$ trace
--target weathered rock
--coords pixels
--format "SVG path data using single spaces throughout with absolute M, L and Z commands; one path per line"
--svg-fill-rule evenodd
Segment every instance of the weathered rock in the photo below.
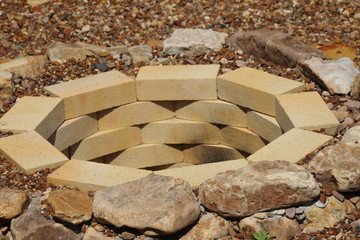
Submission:
M 311 56 L 323 57 L 324 56 L 322 52 L 301 42 L 287 34 L 280 31 L 266 30 L 256 30 L 252 31 L 241 31 L 237 32 L 228 38 L 228 42 L 231 48 L 237 50 L 241 49 L 245 53 L 254 55 L 256 57 L 263 58 L 276 64 L 288 67 L 295 67 L 298 62 Z
M 102 233 L 97 231 L 92 227 L 88 227 L 82 239 L 83 240 L 116 240 L 116 238 L 112 237 L 108 237 L 106 236 Z
M 148 65 L 150 62 L 151 57 L 152 59 L 152 48 L 146 45 L 138 45 L 128 48 L 128 52 L 132 59 L 132 62 L 136 65 L 142 63 L 146 65 Z
M 163 42 L 163 46 L 164 52 L 167 52 L 169 54 L 182 54 L 187 55 L 208 53 L 210 51 L 218 51 L 222 48 L 222 44 L 225 43 L 225 39 L 227 36 L 227 34 L 205 29 L 177 29 L 172 33 L 171 37 Z
M 348 143 L 359 144 L 360 147 L 360 126 L 355 126 L 351 128 L 347 130 L 347 131 L 343 136 L 341 142 Z
M 29 209 L 23 214 L 17 218 L 12 220 L 10 227 L 12 234 L 14 240 L 63 240 L 78 240 L 81 238 L 72 231 L 61 224 L 54 222 L 56 221 L 46 219 L 40 212 L 40 204 L 35 204 L 29 207 Z
M 305 209 L 306 221 L 307 219 L 308 223 L 303 230 L 304 232 L 309 233 L 317 231 L 321 231 L 325 228 L 329 228 L 334 226 L 338 222 L 345 218 L 347 214 L 355 211 L 356 210 L 353 204 L 348 200 L 341 202 L 332 196 L 333 197 L 328 198 L 329 202 L 325 208 L 319 208 L 314 205 Z
M 40 76 L 41 72 L 45 67 L 48 63 L 48 61 L 47 57 L 42 55 L 37 55 L 39 56 L 31 56 L 14 59 L 8 62 L 0 64 L 0 71 L 4 71 L 13 73 L 15 76 L 28 77 L 33 79 L 39 76 Z
M 81 61 L 81 60 L 85 60 L 87 56 L 94 56 L 95 54 L 90 50 L 76 44 L 66 44 L 59 42 L 55 42 L 49 45 L 47 52 L 47 55 L 52 62 L 57 61 L 55 62 L 63 63 L 70 59 L 74 58 L 73 59 Z
M 4 71 L 0 71 L 0 97 L 7 96 L 11 96 L 13 91 L 11 80 L 12 78 L 12 73 Z
M 150 175 L 150 176 L 134 181 L 96 191 L 94 196 L 93 205 L 93 210 L 94 218 L 100 223 L 111 224 L 117 227 L 129 227 L 144 231 L 144 234 L 153 235 L 171 234 L 180 230 L 191 224 L 199 217 L 200 211 L 200 206 L 196 200 L 189 184 L 182 180 L 164 176 Z
M 31 7 L 35 7 L 48 2 L 52 0 L 27 0 L 27 2 Z
M 360 97 L 360 74 L 357 74 L 357 75 L 354 81 L 350 94 L 353 97 Z
M 87 193 L 78 191 L 68 190 L 57 190 L 50 193 L 47 201 L 47 205 L 50 212 L 53 217 L 57 218 L 70 223 L 75 224 L 79 224 L 83 222 L 87 221 L 91 219 L 92 211 L 92 202 L 90 198 Z
M 182 237 L 181 236 L 180 240 L 195 240 L 204 239 L 202 240 L 211 239 L 216 239 L 227 236 L 228 234 L 228 229 L 230 226 L 228 222 L 224 219 L 218 216 L 217 217 L 212 214 L 209 213 L 203 216 L 202 216 L 198 223 L 186 234 Z
M 308 170 L 315 174 L 317 179 L 320 181 L 323 187 L 336 189 L 338 191 L 360 191 L 360 146 L 356 144 L 351 144 L 343 143 L 332 146 L 327 147 L 320 151 L 312 160 L 308 165 Z
M 27 193 L 25 191 L 15 190 L 7 188 L 0 188 L 0 225 L 4 223 L 8 222 L 12 219 L 20 215 L 27 207 L 29 202 L 29 198 Z
M 348 94 L 351 90 L 356 77 L 360 72 L 354 65 L 353 61 L 349 57 L 340 58 L 335 60 L 331 60 L 325 61 L 317 57 L 312 57 L 312 58 L 300 61 L 299 65 L 303 74 L 310 79 L 324 87 L 328 89 L 330 93 L 344 94 Z
M 276 235 L 276 240 L 286 240 L 290 239 L 295 236 L 300 235 L 301 231 L 299 224 L 296 220 L 291 220 L 285 217 L 282 217 L 278 219 L 273 218 L 261 220 L 252 217 L 248 217 L 241 220 L 239 224 L 240 230 L 244 235 L 246 239 L 250 240 L 254 239 L 253 234 L 259 231 L 268 232 L 268 233 Z
M 360 101 L 356 101 L 350 100 L 352 101 L 348 101 L 344 103 L 344 107 L 345 106 L 349 107 L 347 108 L 352 110 L 354 109 L 358 109 L 356 110 L 360 109 Z
M 262 161 L 250 165 L 237 170 L 233 170 L 218 174 L 213 178 L 202 183 L 199 188 L 199 196 L 200 200 L 204 206 L 224 216 L 233 217 L 242 217 L 251 215 L 259 211 L 270 210 L 294 205 L 311 201 L 320 194 L 320 189 L 310 172 L 298 165 L 284 161 Z

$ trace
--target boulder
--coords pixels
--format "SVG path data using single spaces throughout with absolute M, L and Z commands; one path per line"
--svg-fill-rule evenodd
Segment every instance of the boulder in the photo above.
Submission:
M 39 56 L 33 56 L 23 57 L 17 58 L 7 62 L 0 64 L 0 71 L 4 71 L 13 73 L 16 76 L 26 77 L 34 79 L 40 76 L 41 72 L 45 67 L 48 63 L 48 61 L 47 57 L 42 55 L 37 55 Z
M 200 211 L 200 207 L 195 197 L 189 184 L 183 180 L 165 176 L 151 175 L 141 179 L 96 191 L 94 196 L 93 205 L 93 212 L 95 220 L 100 223 L 113 225 L 117 227 L 128 227 L 140 230 L 149 235 L 166 235 L 174 233 L 190 225 L 199 217 Z
M 324 57 L 323 53 L 315 48 L 314 48 L 303 43 L 287 34 L 280 31 L 268 30 L 255 30 L 253 31 L 239 31 L 230 36 L 227 41 L 229 43 L 230 47 L 236 50 L 241 50 L 245 53 L 253 55 L 257 57 L 265 59 L 279 65 L 286 67 L 295 67 L 298 62 L 311 56 Z
M 150 60 L 152 57 L 152 48 L 147 45 L 138 45 L 130 47 L 128 50 L 127 50 L 132 59 L 133 64 L 135 65 L 143 63 L 144 64 L 149 66 Z
M 360 72 L 354 65 L 353 61 L 349 58 L 345 57 L 334 60 L 323 60 L 317 57 L 311 57 L 313 58 L 303 60 L 299 63 L 302 73 L 307 77 L 313 81 L 326 88 L 330 93 L 343 94 L 348 94 L 351 90 L 354 83 L 356 77 Z
M 70 190 L 55 190 L 49 194 L 47 201 L 47 205 L 50 212 L 53 217 L 74 224 L 79 224 L 86 221 L 90 220 L 92 215 L 92 202 L 90 198 L 87 193 L 78 191 Z
M 176 29 L 172 34 L 170 38 L 163 41 L 163 49 L 165 53 L 172 54 L 181 54 L 188 55 L 199 54 L 203 54 L 207 53 L 211 51 L 218 51 L 222 48 L 222 44 L 225 43 L 225 39 L 228 34 L 206 29 Z
M 341 142 L 347 143 L 358 144 L 359 144 L 360 147 L 360 126 L 354 126 L 346 131 L 346 132 L 343 136 Z
M 244 235 L 246 240 L 250 240 L 254 239 L 253 234 L 261 231 L 276 235 L 276 240 L 286 240 L 291 239 L 296 236 L 301 234 L 301 230 L 299 225 L 296 220 L 291 220 L 285 217 L 282 217 L 278 219 L 272 218 L 261 220 L 257 219 L 253 217 L 248 217 L 241 220 L 239 224 L 240 230 Z
M 360 145 L 356 144 L 347 143 L 343 143 L 332 146 L 327 147 L 322 150 L 312 159 L 308 165 L 308 170 L 315 174 L 316 177 L 321 183 L 324 188 L 330 188 L 335 189 L 338 191 L 360 191 Z
M 24 191 L 17 190 L 6 188 L 0 188 L 0 225 L 7 222 L 23 213 L 24 211 L 28 206 L 29 202 L 29 198 L 28 194 Z
M 324 208 L 320 208 L 314 205 L 310 206 L 311 207 L 306 208 L 304 212 L 306 217 L 307 222 L 308 222 L 303 230 L 303 232 L 309 233 L 324 230 L 324 228 L 328 228 L 332 227 L 337 223 L 342 220 L 346 217 L 347 213 L 355 212 L 356 208 L 348 199 L 343 202 L 338 200 L 333 196 L 328 199 L 328 204 Z
M 320 195 L 320 189 L 311 173 L 301 166 L 284 161 L 260 161 L 237 170 L 233 170 L 221 173 L 201 184 L 198 191 L 200 200 L 205 207 L 222 215 L 228 217 L 243 217 L 248 216 L 260 211 L 271 210 L 312 201 Z
M 53 220 L 47 219 L 41 214 L 40 209 L 40 200 L 38 200 L 36 204 L 33 204 L 34 200 L 28 210 L 23 214 L 17 218 L 12 220 L 10 228 L 14 240 L 50 240 L 79 240 L 81 236 L 79 236 L 72 231 L 61 224 L 57 223 Z
M 186 234 L 182 237 L 181 236 L 180 240 L 195 240 L 204 239 L 202 240 L 209 239 L 216 239 L 228 236 L 228 230 L 230 226 L 230 224 L 224 219 L 218 216 L 214 216 L 213 214 L 209 213 L 207 214 L 202 216 L 198 223 Z
M 13 89 L 11 81 L 12 77 L 12 72 L 0 71 L 0 97 L 2 97 L 11 96 L 13 92 Z

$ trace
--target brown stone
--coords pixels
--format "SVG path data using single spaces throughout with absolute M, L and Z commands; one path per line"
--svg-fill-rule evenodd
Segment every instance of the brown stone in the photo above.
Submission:
M 261 231 L 276 235 L 276 240 L 287 240 L 298 235 L 300 235 L 301 231 L 299 224 L 296 220 L 291 220 L 287 218 L 283 217 L 279 219 L 267 219 L 261 220 L 251 217 L 247 217 L 240 221 L 239 226 L 240 224 L 240 230 L 244 235 L 246 239 L 253 239 L 253 234 Z
M 323 57 L 324 56 L 322 52 L 301 42 L 287 34 L 280 31 L 266 30 L 255 30 L 253 31 L 241 31 L 237 32 L 228 38 L 228 42 L 231 47 L 236 50 L 240 49 L 245 53 L 253 55 L 256 57 L 263 58 L 276 64 L 287 67 L 295 67 L 297 63 L 301 60 L 311 56 Z
M 320 151 L 311 161 L 308 166 L 308 170 L 315 174 L 316 177 L 321 183 L 324 188 L 334 188 L 338 191 L 360 191 L 360 145 L 354 144 L 343 143 L 332 146 L 327 147 Z
M 47 201 L 47 205 L 50 212 L 53 217 L 74 224 L 79 224 L 83 222 L 87 221 L 91 219 L 92 211 L 92 202 L 90 198 L 87 193 L 78 191 L 70 190 L 57 190 L 50 193 Z
M 196 200 L 189 184 L 183 180 L 166 176 L 150 175 L 150 176 L 137 180 L 112 187 L 102 189 L 95 192 L 93 203 L 93 212 L 95 220 L 100 223 L 113 225 L 117 227 L 128 227 L 140 230 L 149 235 L 165 235 L 174 233 L 192 224 L 199 216 L 200 212 L 200 208 L 199 204 Z
M 213 214 L 209 213 L 207 214 L 202 216 L 198 223 L 186 234 L 182 237 L 181 236 L 180 240 L 195 240 L 216 239 L 228 236 L 228 230 L 230 226 L 228 222 L 224 219 L 218 216 L 214 216 Z
M 320 193 L 320 189 L 310 172 L 298 165 L 284 161 L 262 161 L 247 166 L 237 170 L 233 170 L 221 173 L 210 179 L 202 183 L 199 188 L 199 198 L 203 205 L 209 209 L 227 217 L 241 217 L 248 216 L 257 212 L 291 206 L 298 204 L 309 202 L 318 197 Z
M 78 45 L 74 44 L 67 44 L 59 42 L 54 42 L 48 47 L 47 54 L 51 62 L 57 61 L 55 62 L 63 63 L 70 59 L 81 60 L 85 60 L 87 56 L 94 56 L 95 54 L 91 51 L 88 49 Z
M 0 188 L 0 224 L 8 222 L 13 218 L 17 217 L 18 216 L 23 213 L 23 211 L 27 208 L 29 201 L 29 197 L 27 193 L 25 191 L 15 190 L 7 188 Z
M 108 237 L 103 234 L 103 233 L 96 231 L 96 229 L 92 227 L 88 227 L 86 231 L 82 240 L 116 240 L 116 238 L 112 237 Z
M 1 64 L 0 65 L 0 71 L 5 71 L 13 73 L 16 76 L 26 77 L 34 79 L 40 75 L 42 70 L 43 70 L 48 63 L 48 59 L 47 57 L 42 55 L 37 55 L 39 56 L 32 56 L 17 58 L 5 63 Z

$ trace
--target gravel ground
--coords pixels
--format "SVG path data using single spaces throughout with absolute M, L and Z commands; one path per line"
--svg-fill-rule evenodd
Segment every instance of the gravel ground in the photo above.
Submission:
M 221 1 L 217 0 L 121 0 L 55 0 L 51 3 L 32 8 L 23 1 L 15 0 L 1 0 L 0 5 L 0 63 L 21 56 L 44 54 L 51 43 L 56 42 L 72 43 L 78 41 L 105 46 L 152 44 L 154 60 L 161 58 L 169 58 L 170 64 L 190 64 L 221 63 L 221 73 L 238 68 L 239 60 L 247 66 L 264 70 L 273 74 L 308 83 L 308 89 L 315 89 L 322 92 L 320 88 L 301 75 L 298 69 L 286 69 L 242 53 L 230 50 L 226 45 L 217 53 L 210 53 L 205 55 L 183 56 L 178 55 L 168 56 L 162 52 L 161 41 L 170 37 L 171 33 L 178 28 L 197 28 L 210 29 L 231 34 L 239 30 L 272 29 L 281 30 L 290 34 L 308 45 L 319 46 L 330 44 L 342 44 L 355 49 L 356 55 L 354 62 L 360 66 L 360 2 L 356 0 L 292 0 L 276 1 L 264 0 L 260 1 L 246 0 L 242 1 L 236 0 Z M 40 77 L 35 79 L 15 79 L 15 95 L 9 98 L 0 98 L 0 117 L 12 107 L 18 97 L 26 95 L 42 95 L 44 86 L 100 72 L 92 67 L 101 60 L 94 57 L 89 57 L 81 62 L 71 61 L 61 64 L 50 63 Z M 47 169 L 28 176 L 10 164 L 4 158 L 0 158 L 0 187 L 8 187 L 28 190 L 29 192 L 44 191 L 49 187 L 46 182 L 46 176 L 54 170 Z M 344 239 L 355 239 L 355 232 L 346 221 L 324 232 L 301 236 L 296 239 L 334 239 L 341 231 Z M 123 62 L 107 56 L 107 65 L 131 76 L 136 76 L 139 66 L 127 65 Z M 325 96 L 325 100 L 334 104 L 336 108 L 345 96 Z M 242 239 L 241 234 L 237 233 L 233 239 Z M 346 128 L 339 133 L 338 138 L 345 132 Z

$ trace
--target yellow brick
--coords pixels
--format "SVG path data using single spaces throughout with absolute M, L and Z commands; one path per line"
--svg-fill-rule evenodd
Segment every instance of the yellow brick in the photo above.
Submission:
M 95 191 L 102 188 L 109 187 L 135 180 L 145 177 L 153 173 L 150 171 L 137 169 L 124 167 L 79 160 L 70 160 L 65 164 L 47 177 L 49 183 L 53 184 L 66 186 L 70 188 L 77 188 L 82 191 Z
M 208 123 L 203 122 L 187 121 L 189 120 L 170 119 L 172 120 L 167 120 L 149 123 L 142 130 L 142 139 L 143 143 L 180 144 L 187 144 L 206 143 L 215 144 L 220 142 L 220 136 L 219 129 L 215 126 Z
M 217 80 L 218 98 L 231 102 L 240 106 L 246 107 L 275 117 L 275 96 L 286 93 L 297 92 L 301 91 L 305 89 L 305 85 L 301 83 L 277 76 L 258 70 L 246 67 L 243 67 L 224 74 L 218 77 Z
M 62 97 L 64 99 L 65 109 L 65 118 L 67 119 L 95 112 L 109 108 L 136 101 L 135 84 L 135 80 L 115 70 L 112 71 L 98 74 L 75 80 L 54 85 L 45 88 L 45 90 L 54 96 Z
M 325 135 L 301 129 L 293 128 L 258 151 L 248 157 L 248 160 L 252 162 L 263 161 L 285 160 L 294 163 L 296 163 L 306 157 L 306 155 L 314 151 L 331 140 L 332 137 Z
M 71 119 L 65 121 L 56 131 L 49 139 L 49 140 L 57 149 L 61 151 L 65 149 L 91 135 L 98 131 L 98 125 L 96 117 L 96 114 L 90 114 Z
M 222 162 L 204 164 L 200 165 L 196 165 L 184 167 L 168 169 L 153 172 L 157 175 L 160 175 L 173 177 L 182 179 L 188 182 L 192 187 L 194 189 L 198 188 L 201 183 L 210 178 L 214 177 L 218 173 L 230 170 L 237 170 L 249 164 L 247 162 L 244 158 L 239 160 L 233 160 Z
M 182 151 L 176 148 L 167 145 L 159 144 L 143 144 L 141 145 L 135 146 L 127 149 L 119 153 L 115 153 L 104 157 L 106 163 L 113 165 L 136 168 L 145 168 L 176 163 L 182 162 L 183 156 Z
M 191 120 L 207 122 L 218 124 L 247 127 L 246 117 L 246 113 L 236 105 L 226 102 L 219 100 L 205 100 L 203 101 L 194 101 L 196 102 L 182 101 L 176 102 L 175 106 L 176 112 L 176 117 L 180 119 L 184 119 Z
M 15 164 L 18 168 L 27 173 L 31 173 L 48 168 L 54 168 L 60 166 L 69 160 L 68 158 L 53 146 L 45 139 L 35 131 L 26 132 L 14 135 L 8 137 L 0 138 L 0 151 L 11 163 Z
M 135 125 L 147 123 L 155 121 L 165 120 L 174 117 L 174 102 L 135 102 L 112 109 L 105 110 L 98 113 L 99 123 L 99 130 L 106 130 Z
M 237 149 L 251 154 L 255 152 L 266 145 L 264 141 L 257 135 L 246 128 L 236 127 L 229 126 L 222 129 L 221 132 L 222 140 L 222 144 L 232 147 Z
M 113 130 L 100 131 L 86 138 L 79 143 L 71 147 L 70 146 L 70 151 L 72 159 L 81 160 L 89 160 L 106 155 L 137 145 L 141 143 L 141 138 L 140 129 L 136 127 L 127 127 L 123 128 Z
M 330 135 L 334 135 L 339 124 L 338 120 L 336 118 L 317 92 L 303 92 L 305 93 L 289 94 L 282 95 L 277 97 L 276 106 L 276 118 L 282 128 L 286 132 L 293 128 L 299 128 L 307 130 L 319 130 L 323 128 L 326 129 L 326 133 Z
M 282 131 L 280 126 L 274 117 L 273 117 L 253 111 L 252 111 L 247 112 L 248 129 L 250 130 L 264 139 L 269 142 L 273 141 L 273 140 L 282 135 Z
M 54 133 L 57 128 L 61 125 L 64 120 L 64 106 L 63 102 L 61 98 L 35 97 L 25 96 L 18 100 L 14 106 L 0 119 L 0 131 L 11 131 L 15 133 L 19 133 L 27 131 L 34 130 L 42 136 L 47 139 L 50 135 Z
M 174 66 L 147 66 L 141 67 L 136 79 L 136 87 L 138 100 L 189 100 L 212 99 L 217 99 L 216 84 L 216 79 L 219 69 L 219 65 L 176 65 Z
M 190 145 L 186 145 L 183 151 L 184 155 L 184 162 L 195 164 L 202 164 L 230 160 L 241 159 L 245 157 L 235 149 L 227 146 L 221 145 L 212 145 L 202 144 L 197 146 Z

